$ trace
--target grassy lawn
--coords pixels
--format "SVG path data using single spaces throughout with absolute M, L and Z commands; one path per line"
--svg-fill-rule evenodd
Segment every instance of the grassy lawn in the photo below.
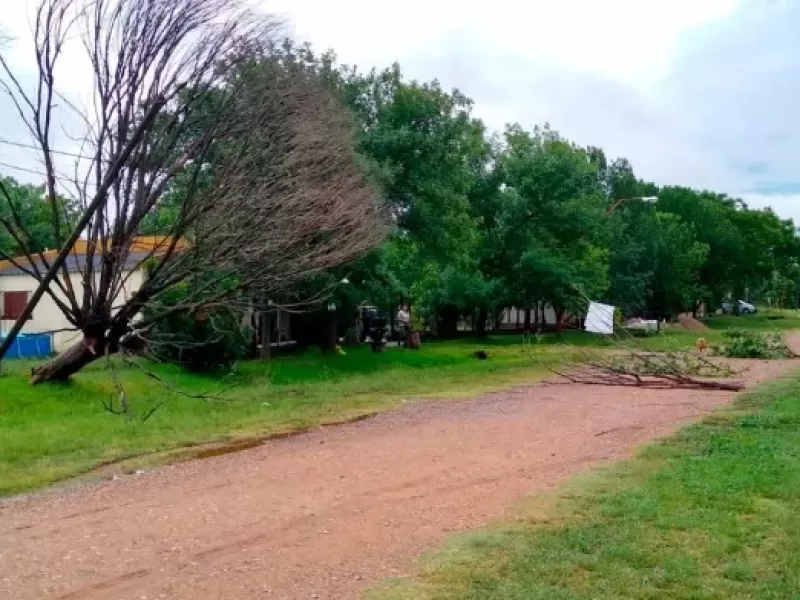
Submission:
M 94 364 L 64 385 L 29 386 L 26 376 L 31 364 L 17 361 L 4 361 L 5 374 L 0 380 L 0 495 L 31 489 L 91 470 L 101 464 L 216 441 L 236 441 L 364 415 L 426 396 L 460 396 L 535 379 L 547 373 L 547 365 L 575 359 L 572 351 L 547 340 L 533 347 L 524 345 L 520 336 L 503 336 L 478 344 L 473 341 L 425 344 L 420 352 L 391 348 L 377 355 L 365 347 L 347 351 L 346 356 L 325 356 L 313 352 L 300 356 L 281 357 L 270 363 L 251 362 L 240 365 L 235 375 L 222 379 L 188 374 L 170 366 L 150 366 L 175 389 L 195 394 L 208 394 L 215 399 L 205 401 L 176 394 L 135 367 L 119 368 L 117 372 L 126 391 L 133 415 L 130 419 L 110 414 L 102 405 L 118 396 L 105 366 Z M 481 362 L 471 355 L 478 348 L 488 349 L 491 358 Z M 166 403 L 146 422 L 140 417 L 165 399 Z M 569 335 L 582 344 L 590 336 Z M 130 469 L 142 463 L 131 461 Z M 149 457 L 156 462 L 165 457 Z
M 739 316 L 727 315 L 712 316 L 708 318 L 707 323 L 713 329 L 726 329 L 730 328 L 767 331 L 772 330 L 800 330 L 800 311 L 793 310 L 763 309 L 753 315 L 743 315 Z
M 133 367 L 117 369 L 133 414 L 131 418 L 112 415 L 102 405 L 118 396 L 105 366 L 97 363 L 76 376 L 69 384 L 31 387 L 26 378 L 31 363 L 4 361 L 5 374 L 0 380 L 0 495 L 31 489 L 95 469 L 100 464 L 123 461 L 122 470 L 193 455 L 185 449 L 207 442 L 238 442 L 368 414 L 420 398 L 435 396 L 458 397 L 547 376 L 548 366 L 581 359 L 581 348 L 612 345 L 604 338 L 570 330 L 561 336 L 549 335 L 526 341 L 519 335 L 497 336 L 479 344 L 474 340 L 426 343 L 419 352 L 391 348 L 377 355 L 365 347 L 347 351 L 346 356 L 324 356 L 317 353 L 279 358 L 270 363 L 251 362 L 240 365 L 235 375 L 223 379 L 188 374 L 167 366 L 149 366 L 171 385 L 169 389 Z M 671 331 L 664 335 L 634 342 L 654 351 L 693 345 L 698 333 Z M 215 398 L 205 401 L 174 393 L 170 388 Z M 472 356 L 479 347 L 489 350 L 490 358 L 482 362 Z M 163 401 L 167 401 L 144 423 L 141 416 Z
M 692 600 L 771 599 L 800 599 L 800 377 L 770 384 L 741 399 L 733 409 L 721 412 L 667 440 L 644 449 L 637 458 L 575 480 L 548 497 L 529 502 L 516 521 L 493 526 L 485 532 L 458 537 L 432 557 L 417 580 L 391 583 L 373 595 L 383 599 L 495 599 L 509 600 L 646 599 L 663 598 Z

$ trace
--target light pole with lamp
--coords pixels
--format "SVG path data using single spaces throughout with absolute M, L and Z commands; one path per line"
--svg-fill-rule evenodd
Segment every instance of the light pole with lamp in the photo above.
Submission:
M 624 198 L 615 200 L 608 210 L 608 215 L 613 214 L 622 204 L 633 201 L 639 201 L 647 203 L 654 203 L 658 201 L 658 196 L 643 196 L 639 197 Z
M 658 196 L 642 196 L 638 197 L 622 198 L 614 201 L 608 209 L 607 216 L 611 215 L 622 205 L 629 202 L 635 202 L 654 203 L 658 201 Z M 658 332 L 661 330 L 661 323 L 659 319 L 656 319 Z

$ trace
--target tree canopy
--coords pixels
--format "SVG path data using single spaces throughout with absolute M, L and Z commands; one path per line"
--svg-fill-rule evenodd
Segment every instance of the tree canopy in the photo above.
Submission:
M 423 82 L 405 80 L 398 65 L 364 74 L 351 67 L 338 67 L 332 53 L 317 58 L 309 48 L 285 46 L 286 54 L 305 68 L 323 72 L 352 109 L 360 138 L 359 150 L 372 167 L 395 216 L 394 230 L 382 254 L 382 270 L 395 274 L 392 293 L 411 300 L 433 328 L 445 334 L 454 332 L 453 319 L 472 316 L 481 328 L 487 314 L 505 307 L 533 307 L 543 302 L 552 306 L 559 317 L 568 311 L 584 309 L 588 298 L 614 303 L 629 315 L 666 315 L 695 310 L 702 302 L 713 308 L 732 295 L 796 307 L 800 245 L 795 224 L 767 210 L 752 210 L 743 201 L 713 191 L 670 185 L 662 186 L 640 179 L 627 158 L 609 159 L 600 147 L 576 145 L 547 124 L 530 128 L 510 123 L 501 135 L 493 134 L 472 113 L 472 101 L 457 89 L 446 93 L 437 81 Z
M 161 233 L 198 236 L 203 226 L 219 232 L 219 222 L 253 213 L 236 200 L 258 197 L 295 232 L 320 217 L 318 213 L 279 212 L 290 186 L 303 184 L 310 198 L 321 180 L 337 186 L 329 168 L 338 163 L 326 153 L 325 162 L 303 161 L 268 114 L 258 124 L 262 139 L 245 130 L 225 130 L 225 144 L 212 143 L 206 132 L 218 130 L 219 102 L 229 102 L 242 114 L 258 116 L 265 106 L 278 114 L 288 109 L 274 81 L 311 82 L 331 97 L 315 95 L 309 113 L 293 122 L 292 136 L 302 132 L 306 150 L 320 147 L 306 123 L 334 122 L 338 137 L 329 148 L 353 149 L 358 166 L 341 195 L 369 195 L 357 179 L 364 172 L 378 191 L 387 210 L 390 230 L 380 246 L 351 212 L 352 231 L 370 239 L 360 244 L 351 236 L 336 260 L 320 259 L 300 269 L 310 276 L 298 277 L 274 267 L 269 286 L 260 286 L 259 293 L 293 300 L 334 296 L 338 304 L 352 306 L 364 301 L 391 307 L 406 301 L 439 336 L 455 335 L 459 319 L 472 319 L 481 333 L 489 316 L 507 307 L 534 308 L 549 304 L 560 322 L 566 313 L 584 310 L 588 299 L 611 302 L 628 315 L 665 315 L 694 310 L 703 302 L 713 309 L 730 296 L 796 307 L 800 277 L 800 242 L 794 222 L 721 193 L 676 185 L 658 185 L 640 178 L 628 158 L 609 158 L 601 148 L 571 142 L 550 125 L 508 124 L 502 132 L 491 132 L 474 114 L 472 100 L 459 90 L 444 90 L 438 81 L 409 81 L 399 65 L 367 71 L 337 63 L 334 53 L 317 54 L 309 47 L 287 41 L 237 63 L 213 94 L 197 85 L 186 87 L 149 130 L 143 152 L 162 168 L 150 171 L 138 163 L 130 169 L 143 177 L 157 173 L 187 146 L 202 159 L 174 172 L 149 198 L 146 211 L 124 215 L 124 234 Z M 21 208 L 39 246 L 51 246 L 52 204 L 40 206 L 36 198 L 48 190 L 6 182 Z M 337 231 L 337 219 L 329 219 L 321 229 L 310 229 L 303 243 L 322 243 Z M 215 190 L 221 200 L 203 206 L 199 218 L 186 221 L 193 197 L 208 198 L 207 189 Z M 17 252 L 14 240 L 0 236 L 0 252 Z M 238 181 L 237 196 L 217 183 Z M 228 267 L 241 267 L 240 255 L 232 252 Z M 277 224 L 269 243 L 282 247 Z M 317 197 L 313 208 L 335 209 Z M 232 100 L 226 92 L 231 85 L 240 92 Z M 340 134 L 345 127 L 352 130 L 351 141 Z M 181 113 L 189 102 L 192 120 Z M 275 162 L 276 151 L 290 162 Z M 368 207 L 367 200 L 352 207 Z

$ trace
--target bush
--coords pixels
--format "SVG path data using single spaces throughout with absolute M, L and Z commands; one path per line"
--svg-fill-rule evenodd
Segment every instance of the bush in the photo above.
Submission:
M 786 345 L 780 333 L 774 332 L 754 332 L 737 329 L 729 329 L 724 334 L 726 340 L 724 344 L 715 348 L 715 354 L 731 358 L 768 359 L 794 358 L 794 354 Z
M 236 361 L 247 356 L 252 335 L 252 328 L 243 325 L 243 315 L 226 307 L 207 308 L 201 307 L 196 309 L 179 310 L 156 322 L 146 336 L 150 353 L 157 359 L 175 363 L 193 372 L 207 373 L 230 369 Z M 189 293 L 184 284 L 179 284 L 160 297 L 158 304 L 145 310 L 145 317 L 156 311 L 161 312 L 179 303 Z

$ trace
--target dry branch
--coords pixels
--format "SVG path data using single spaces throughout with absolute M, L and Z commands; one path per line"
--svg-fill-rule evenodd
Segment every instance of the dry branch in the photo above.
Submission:
M 696 352 L 681 350 L 658 352 L 645 351 L 636 347 L 637 338 L 624 331 L 621 336 L 608 336 L 610 343 L 608 348 L 587 347 L 562 344 L 570 350 L 570 355 L 576 357 L 572 364 L 556 368 L 549 365 L 543 365 L 560 379 L 549 383 L 572 383 L 586 385 L 637 387 L 649 389 L 698 389 L 732 391 L 739 391 L 745 388 L 743 382 L 729 379 L 739 373 L 724 361 L 712 360 Z
M 274 19 L 253 14 L 232 0 L 40 0 L 34 27 L 38 81 L 28 90 L 0 54 L 0 86 L 11 96 L 45 165 L 47 197 L 53 214 L 53 235 L 64 243 L 52 263 L 30 251 L 24 259 L 40 284 L 25 311 L 28 315 L 44 293 L 56 298 L 65 318 L 85 335 L 80 344 L 37 371 L 32 381 L 66 378 L 96 358 L 119 351 L 154 322 L 176 311 L 196 311 L 221 304 L 236 310 L 251 308 L 254 300 L 281 294 L 320 272 L 353 260 L 375 246 L 384 235 L 384 220 L 377 198 L 356 157 L 348 113 L 313 74 L 289 70 L 270 54 L 278 27 Z M 57 66 L 67 40 L 78 38 L 94 74 L 90 107 L 84 110 L 57 89 Z M 53 148 L 53 124 L 56 105 L 73 112 L 85 127 L 72 178 L 63 177 L 54 166 L 64 153 Z M 175 211 L 163 236 L 145 250 L 135 245 L 145 222 L 168 198 L 173 200 Z M 74 232 L 62 231 L 62 197 L 68 197 L 83 210 Z M 178 284 L 190 291 L 180 303 L 164 309 L 159 297 Z M 6 219 L 2 224 L 24 248 L 33 246 L 30 232 Z M 131 272 L 146 268 L 145 282 L 130 294 Z M 77 239 L 85 240 L 85 258 L 73 250 Z M 5 344 L 9 344 L 24 321 L 23 315 Z

